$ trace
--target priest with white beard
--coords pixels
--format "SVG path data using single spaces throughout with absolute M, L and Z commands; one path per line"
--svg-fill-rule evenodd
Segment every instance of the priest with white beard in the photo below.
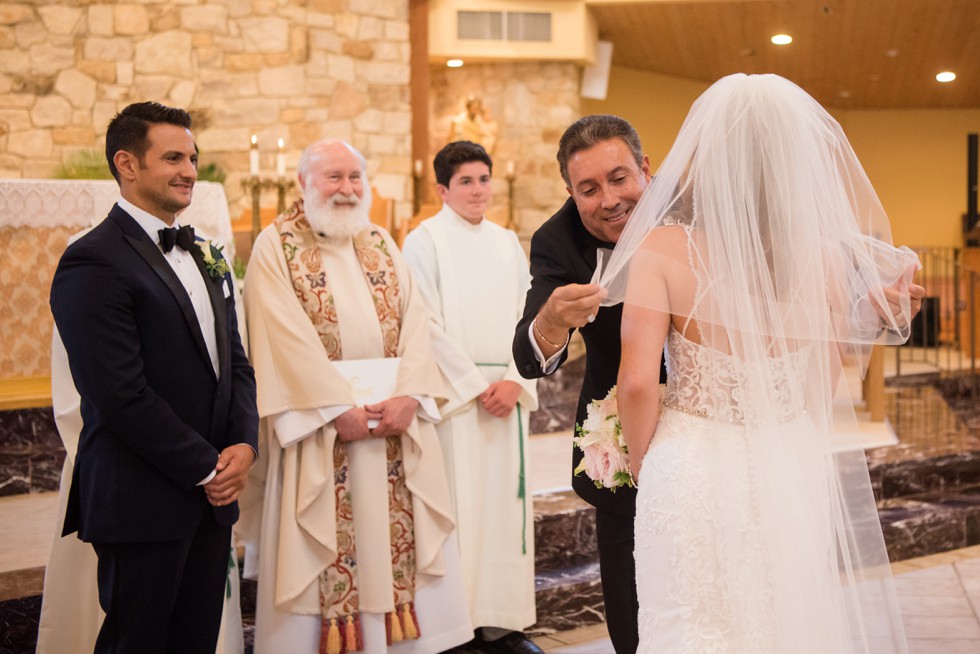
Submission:
M 491 159 L 483 147 L 470 141 L 456 141 L 445 146 L 433 159 L 438 193 L 444 204 L 440 212 L 420 224 L 407 238 L 403 250 L 419 289 L 439 325 L 433 333 L 438 363 L 448 381 L 450 401 L 443 409 L 444 419 L 437 428 L 446 459 L 450 490 L 453 497 L 462 564 L 473 625 L 479 628 L 477 645 L 483 653 L 539 654 L 542 650 L 525 636 L 522 630 L 535 623 L 533 513 L 530 494 L 527 488 L 529 413 L 537 409 L 536 381 L 521 378 L 511 354 L 512 330 L 522 315 L 530 278 L 527 259 L 515 233 L 486 219 L 485 213 L 491 197 Z
M 258 478 L 243 497 L 241 531 L 247 539 L 245 576 L 258 576 L 255 654 L 342 652 L 432 654 L 470 640 L 473 636 L 462 584 L 452 510 L 439 442 L 433 424 L 446 391 L 433 357 L 427 313 L 391 235 L 369 223 L 370 194 L 363 157 L 352 146 L 334 139 L 311 144 L 303 153 L 298 170 L 303 198 L 260 234 L 254 245 L 245 281 L 245 306 L 257 383 L 262 455 Z

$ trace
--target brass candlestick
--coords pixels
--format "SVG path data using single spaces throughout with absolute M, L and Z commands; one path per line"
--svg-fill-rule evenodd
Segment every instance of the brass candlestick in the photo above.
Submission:
M 422 200 L 422 185 L 423 175 L 422 160 L 416 160 L 413 165 L 413 208 L 412 215 L 415 216 L 420 212 Z
M 275 185 L 277 192 L 277 215 L 280 215 L 286 211 L 286 196 L 287 192 L 293 189 L 295 185 L 295 181 L 284 177 L 280 177 L 276 180 Z
M 294 180 L 283 177 L 274 178 L 261 178 L 255 175 L 250 175 L 242 180 L 242 187 L 250 194 L 252 203 L 251 212 L 251 240 L 253 244 L 262 228 L 260 199 L 262 191 L 275 189 L 277 193 L 277 215 L 284 213 L 286 206 L 286 193 L 294 188 L 295 184 Z
M 257 176 L 252 175 L 242 180 L 242 184 L 246 191 L 250 194 L 252 203 L 251 212 L 251 222 L 252 226 L 251 233 L 251 242 L 254 243 L 261 229 L 260 198 L 262 187 L 262 180 Z

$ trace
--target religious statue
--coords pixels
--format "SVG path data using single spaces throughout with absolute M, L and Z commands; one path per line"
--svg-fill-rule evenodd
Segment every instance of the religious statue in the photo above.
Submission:
M 452 119 L 448 142 L 464 140 L 470 141 L 480 144 L 492 156 L 496 144 L 498 127 L 489 109 L 483 105 L 482 100 L 477 96 L 472 94 L 467 96 L 465 104 L 465 109 Z

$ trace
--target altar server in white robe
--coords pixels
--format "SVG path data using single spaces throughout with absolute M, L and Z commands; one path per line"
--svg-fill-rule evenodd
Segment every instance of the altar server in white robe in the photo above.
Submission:
M 51 361 L 52 406 L 57 428 L 66 452 L 60 481 L 57 519 L 45 574 L 36 650 L 36 654 L 88 654 L 92 652 L 105 615 L 99 604 L 97 581 L 97 557 L 91 545 L 73 537 L 61 536 L 82 424 L 79 395 L 72 378 L 64 345 L 55 326 L 53 331 Z M 240 654 L 244 651 L 239 588 L 239 569 L 233 548 L 230 553 L 227 589 L 215 654 Z M 86 229 L 68 239 L 71 244 L 90 230 Z M 239 333 L 245 334 L 243 316 L 239 313 Z M 240 301 L 236 290 L 236 305 Z M 208 239 L 199 229 L 198 234 Z
M 363 156 L 345 142 L 327 140 L 309 146 L 297 170 L 304 197 L 261 233 L 254 244 L 245 283 L 245 305 L 257 384 L 263 466 L 254 467 L 266 477 L 245 493 L 241 527 L 250 535 L 246 547 L 246 575 L 258 574 L 255 654 L 342 652 L 432 654 L 473 638 L 460 571 L 451 506 L 440 447 L 432 421 L 440 419 L 436 401 L 444 399 L 444 384 L 432 357 L 427 312 L 390 234 L 368 223 L 369 189 Z M 395 360 L 355 379 L 348 366 L 353 362 Z M 387 385 L 383 401 L 364 401 L 360 393 L 376 393 Z
M 454 505 L 464 575 L 473 623 L 479 630 L 479 648 L 486 652 L 541 652 L 521 631 L 535 622 L 533 512 L 527 485 L 528 414 L 537 408 L 536 381 L 522 379 L 511 356 L 512 329 L 521 316 L 530 278 L 527 259 L 515 233 L 484 218 L 491 195 L 491 159 L 481 145 L 464 140 L 446 145 L 433 159 L 438 193 L 444 204 L 440 212 L 423 222 L 407 238 L 403 250 L 419 289 L 439 325 L 434 335 L 437 360 L 451 387 L 450 401 L 437 428 L 444 451 Z

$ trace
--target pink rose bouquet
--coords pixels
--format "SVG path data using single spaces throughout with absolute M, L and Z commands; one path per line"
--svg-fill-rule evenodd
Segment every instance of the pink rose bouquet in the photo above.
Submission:
M 621 486 L 633 487 L 630 472 L 627 448 L 619 421 L 616 400 L 616 390 L 614 386 L 604 399 L 591 401 L 587 409 L 587 416 L 583 424 L 576 426 L 576 435 L 573 439 L 574 445 L 583 451 L 584 457 L 573 473 L 578 474 L 583 472 L 594 482 L 597 488 L 608 488 L 614 491 Z

